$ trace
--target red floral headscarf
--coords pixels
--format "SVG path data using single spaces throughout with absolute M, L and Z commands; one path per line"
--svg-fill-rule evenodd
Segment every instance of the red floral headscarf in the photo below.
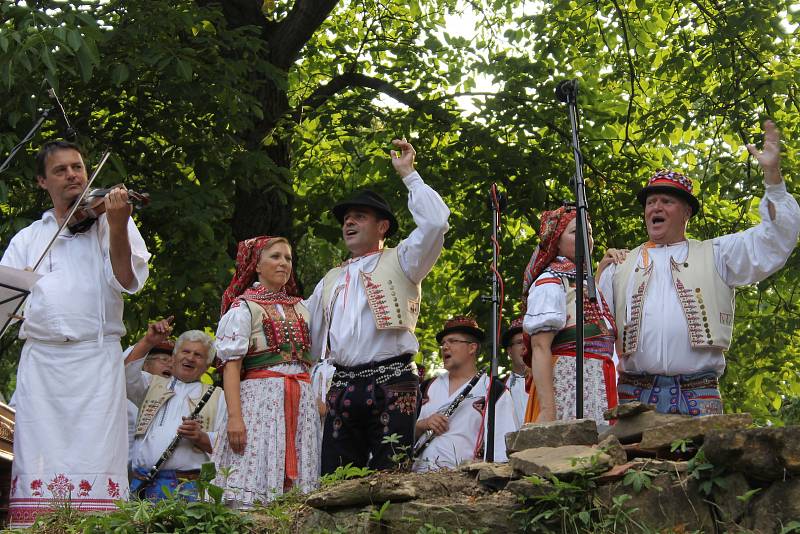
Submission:
M 277 238 L 273 236 L 260 236 L 241 241 L 238 245 L 236 264 L 236 271 L 228 287 L 223 293 L 221 303 L 221 315 L 225 314 L 235 300 L 247 290 L 257 279 L 256 267 L 259 261 L 261 252 L 269 246 Z M 294 296 L 298 295 L 298 290 L 293 267 L 289 279 L 283 289 L 287 295 Z
M 530 260 L 523 274 L 523 291 L 522 300 L 523 314 L 527 307 L 527 299 L 530 288 L 538 277 L 557 257 L 559 239 L 568 225 L 577 215 L 577 210 L 571 206 L 563 206 L 555 210 L 546 211 L 542 214 L 539 234 L 540 242 L 534 251 Z

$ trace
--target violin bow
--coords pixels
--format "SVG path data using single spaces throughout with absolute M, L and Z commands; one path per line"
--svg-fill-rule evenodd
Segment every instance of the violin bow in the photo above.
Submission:
M 37 272 L 38 268 L 58 237 L 69 222 L 88 192 L 89 192 L 92 185 L 111 153 L 110 149 L 107 149 L 102 156 L 80 196 L 75 202 L 61 225 L 46 247 L 33 268 L 33 272 Z

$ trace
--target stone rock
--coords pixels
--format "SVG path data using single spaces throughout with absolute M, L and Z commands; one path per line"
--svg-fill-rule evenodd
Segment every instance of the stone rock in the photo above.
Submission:
M 367 507 L 355 509 L 346 509 L 334 512 L 330 512 L 323 510 L 309 507 L 305 513 L 295 521 L 291 532 L 318 532 L 331 531 L 361 533 L 369 531 L 369 514 L 372 507 Z M 266 528 L 262 528 L 256 531 L 268 532 L 281 530 Z
M 594 480 L 600 485 L 621 479 L 630 470 L 635 467 L 636 463 L 632 462 L 613 466 L 607 471 L 595 477 Z
M 616 424 L 610 427 L 601 433 L 599 436 L 601 440 L 609 435 L 613 435 L 617 437 L 621 443 L 629 444 L 641 442 L 643 431 L 684 420 L 693 418 L 687 415 L 658 413 L 654 411 L 644 410 L 616 420 Z M 639 406 L 649 407 L 649 405 L 641 405 Z
M 707 460 L 714 465 L 723 466 L 757 480 L 783 480 L 786 475 L 800 475 L 800 425 L 780 428 L 771 427 L 752 429 L 721 431 L 712 432 L 706 435 L 703 448 Z
M 628 460 L 626 451 L 623 448 L 616 436 L 610 435 L 604 438 L 596 447 L 610 456 L 614 465 L 620 465 L 626 463 Z
M 627 418 L 639 414 L 655 410 L 655 405 L 647 404 L 636 401 L 627 403 L 619 404 L 613 408 L 604 411 L 603 416 L 605 420 L 610 420 Z
M 666 460 L 637 458 L 633 461 L 635 468 L 670 473 L 674 475 L 681 475 L 688 472 L 688 468 L 689 462 L 685 461 L 676 461 Z
M 590 470 L 594 472 L 606 470 L 614 464 L 613 459 L 607 454 L 595 448 L 583 445 L 568 445 L 560 447 L 541 447 L 513 453 L 510 457 L 510 464 L 514 471 L 527 476 L 532 475 L 546 476 L 551 475 L 562 477 Z
M 388 532 L 394 534 L 404 534 L 415 532 L 426 524 L 433 525 L 447 532 L 466 531 L 506 532 L 510 533 L 523 532 L 520 515 L 515 513 L 523 508 L 517 496 L 509 492 L 503 491 L 465 500 L 461 495 L 432 501 L 414 501 L 390 505 L 382 515 L 380 529 L 374 528 L 371 532 Z
M 791 480 L 775 482 L 768 488 L 755 497 L 750 508 L 753 514 L 744 521 L 742 526 L 750 529 L 754 532 L 791 532 L 786 528 L 790 522 L 800 520 L 800 478 Z
M 752 417 L 748 414 L 724 414 L 695 417 L 666 424 L 645 430 L 642 435 L 642 440 L 639 446 L 643 449 L 655 450 L 669 448 L 672 443 L 677 440 L 692 440 L 697 441 L 710 432 L 717 430 L 729 430 L 740 429 L 752 424 Z
M 507 433 L 505 437 L 508 454 L 533 448 L 544 447 L 557 447 L 565 445 L 594 445 L 598 442 L 597 426 L 594 420 L 582 419 L 581 420 L 555 421 L 544 423 L 529 423 L 524 425 L 516 432 Z
M 376 503 L 382 503 L 388 500 L 394 502 L 413 500 L 418 497 L 417 488 L 409 481 L 393 482 L 389 484 L 381 483 L 375 480 L 363 479 L 346 480 L 327 489 L 322 490 L 313 494 L 306 500 L 306 504 L 315 508 L 349 507 L 366 505 Z
M 455 494 L 474 495 L 485 493 L 486 489 L 477 483 L 474 476 L 458 471 L 443 470 L 438 472 L 428 473 L 378 473 L 365 478 L 347 480 L 329 487 L 323 488 L 309 495 L 305 504 L 311 507 L 324 509 L 361 507 L 376 504 L 381 504 L 387 501 L 400 502 L 421 498 L 436 498 Z
M 597 487 L 596 496 L 603 507 L 613 511 L 613 498 L 625 495 L 630 496 L 620 507 L 636 525 L 635 532 L 715 532 L 713 516 L 709 505 L 704 500 L 695 480 L 679 480 L 667 473 L 662 473 L 652 479 L 652 488 L 634 494 L 631 487 L 619 482 Z
M 478 471 L 477 480 L 482 484 L 494 489 L 503 489 L 514 476 L 513 468 L 507 463 L 495 463 L 485 465 Z
M 490 462 L 478 461 L 471 462 L 465 462 L 459 465 L 455 470 L 473 474 L 479 472 L 483 468 L 494 464 Z
M 547 495 L 553 491 L 553 486 L 548 482 L 537 477 L 527 477 L 522 479 L 512 480 L 507 483 L 505 490 L 525 499 L 530 499 Z M 538 479 L 537 482 L 531 479 Z
M 747 507 L 739 498 L 747 493 L 751 489 L 744 475 L 740 473 L 733 473 L 724 477 L 721 484 L 715 484 L 713 491 L 709 497 L 716 506 L 718 520 L 730 527 L 725 531 L 729 531 L 734 529 L 733 525 L 737 524 L 743 517 Z

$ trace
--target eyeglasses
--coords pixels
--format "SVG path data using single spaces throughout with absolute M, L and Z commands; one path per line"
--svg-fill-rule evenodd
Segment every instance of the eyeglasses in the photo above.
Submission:
M 473 344 L 477 344 L 477 342 L 464 340 L 452 339 L 450 340 L 445 340 L 438 344 L 441 348 L 457 343 Z

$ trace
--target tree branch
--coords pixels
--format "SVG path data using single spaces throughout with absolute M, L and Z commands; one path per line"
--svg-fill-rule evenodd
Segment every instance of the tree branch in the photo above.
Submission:
M 252 25 L 266 29 L 267 22 L 262 11 L 263 2 L 258 0 L 195 0 L 195 3 L 202 7 L 206 7 L 217 4 L 229 26 L 235 28 Z
M 299 122 L 304 114 L 319 107 L 332 97 L 348 88 L 359 87 L 371 89 L 387 95 L 401 103 L 415 110 L 427 112 L 437 120 L 449 125 L 453 123 L 454 117 L 444 110 L 430 102 L 422 100 L 412 93 L 404 91 L 384 80 L 358 73 L 346 73 L 333 78 L 326 84 L 319 87 L 296 108 L 292 114 L 295 121 Z
M 276 67 L 286 70 L 293 64 L 301 50 L 328 17 L 333 8 L 338 4 L 338 0 L 297 0 L 288 14 L 268 37 L 271 53 L 271 61 Z
M 632 50 L 635 54 L 635 48 L 632 48 L 629 41 L 627 29 L 627 22 L 617 0 L 612 1 L 619 18 L 625 49 L 625 54 L 628 66 L 630 86 L 630 91 L 625 124 L 625 139 L 623 146 L 627 143 L 631 143 L 635 147 L 631 142 L 629 134 L 635 95 L 636 72 L 631 55 Z

